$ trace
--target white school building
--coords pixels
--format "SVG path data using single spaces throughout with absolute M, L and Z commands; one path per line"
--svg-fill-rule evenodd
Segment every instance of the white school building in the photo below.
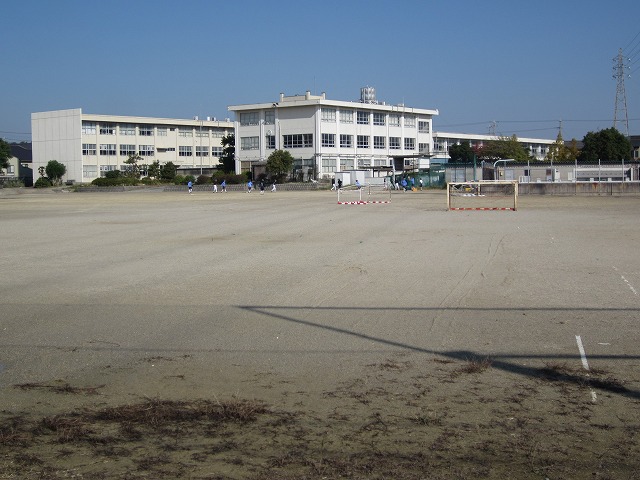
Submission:
M 219 164 L 219 158 L 222 154 L 222 137 L 233 133 L 233 123 L 228 120 L 222 121 L 211 118 L 176 119 L 88 114 L 79 109 L 73 109 L 31 113 L 32 141 L 32 165 L 34 181 L 39 177 L 38 167 L 45 167 L 50 160 L 57 160 L 66 166 L 67 171 L 64 180 L 87 183 L 111 170 L 121 170 L 129 155 L 141 155 L 143 164 L 150 164 L 157 160 L 161 165 L 172 161 L 179 169 L 195 171 L 209 172 Z
M 438 110 L 416 108 L 403 105 L 389 105 L 375 100 L 375 90 L 370 87 L 363 87 L 359 101 L 340 101 L 327 99 L 325 94 L 313 95 L 308 91 L 302 95 L 285 96 L 282 92 L 276 101 L 261 103 L 229 106 L 228 110 L 235 113 L 236 155 L 236 173 L 251 170 L 253 165 L 265 162 L 274 150 L 288 150 L 294 158 L 294 172 L 299 180 L 333 177 L 337 171 L 364 170 L 377 172 L 393 170 L 400 160 L 403 165 L 405 159 L 429 158 L 433 150 L 433 117 L 438 115 Z

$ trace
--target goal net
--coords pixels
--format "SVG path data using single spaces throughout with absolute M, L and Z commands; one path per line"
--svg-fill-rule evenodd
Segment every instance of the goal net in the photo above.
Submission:
M 352 205 L 359 204 L 390 203 L 391 197 L 391 191 L 382 185 L 366 185 L 359 188 L 352 186 L 348 186 L 337 190 L 337 200 L 338 204 Z
M 514 181 L 477 181 L 473 182 L 454 182 L 448 183 L 447 190 L 447 206 L 449 210 L 517 210 L 518 186 L 518 182 Z

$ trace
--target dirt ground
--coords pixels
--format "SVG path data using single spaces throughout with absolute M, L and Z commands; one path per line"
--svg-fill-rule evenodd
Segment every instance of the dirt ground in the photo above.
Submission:
M 518 211 L 447 211 L 444 191 L 393 193 L 390 204 L 338 205 L 334 194 L 328 191 L 259 193 L 161 192 L 85 193 L 0 189 L 0 478 L 33 479 L 505 479 L 640 479 L 640 259 L 638 255 L 640 197 L 519 197 Z

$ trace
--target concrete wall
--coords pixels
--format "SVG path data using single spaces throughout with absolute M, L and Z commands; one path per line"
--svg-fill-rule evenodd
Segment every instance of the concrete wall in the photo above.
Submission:
M 609 195 L 614 196 L 640 193 L 640 182 L 555 182 L 552 183 L 521 183 L 518 187 L 518 191 L 520 195 Z

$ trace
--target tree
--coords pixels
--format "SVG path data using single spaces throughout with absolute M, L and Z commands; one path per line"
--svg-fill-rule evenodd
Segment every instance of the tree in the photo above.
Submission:
M 0 169 L 7 169 L 10 165 L 8 159 L 12 157 L 10 145 L 4 140 L 0 138 Z
M 490 140 L 484 143 L 484 145 L 478 149 L 478 155 L 480 159 L 487 160 L 512 159 L 516 161 L 526 161 L 531 159 L 531 155 L 527 151 L 523 145 L 519 142 L 516 135 L 509 137 L 501 137 L 495 140 Z
M 616 129 L 612 127 L 596 132 L 588 132 L 583 139 L 583 147 L 578 157 L 578 161 L 590 163 L 594 163 L 600 160 L 627 160 L 631 158 L 632 147 L 630 141 L 621 133 Z
M 474 158 L 475 152 L 471 146 L 469 141 L 464 141 L 459 144 L 456 144 L 449 147 L 450 162 L 455 163 L 472 163 Z
M 235 134 L 229 134 L 228 136 L 224 136 L 221 140 L 221 144 L 223 147 L 223 155 L 219 158 L 222 164 L 222 170 L 226 173 L 230 173 L 235 172 Z
M 292 156 L 287 150 L 276 150 L 269 155 L 266 164 L 266 168 L 267 172 L 279 179 L 284 175 L 290 172 L 294 161 Z
M 160 175 L 160 162 L 156 159 L 152 164 L 148 166 L 147 173 L 147 177 L 158 178 Z
M 578 156 L 577 144 L 574 138 L 570 146 L 565 145 L 561 132 L 559 132 L 555 142 L 550 147 L 545 157 L 545 161 L 554 162 L 574 162 Z
M 176 176 L 177 169 L 176 165 L 172 162 L 168 162 L 160 168 L 160 177 L 165 180 L 169 180 L 172 181 Z
M 59 183 L 66 172 L 66 168 L 64 164 L 61 163 L 56 160 L 50 160 L 47 164 L 45 168 L 46 175 L 50 179 L 53 184 Z
M 140 178 L 140 168 L 137 161 L 143 160 L 141 156 L 136 154 L 130 154 L 127 159 L 123 162 L 126 166 L 124 170 L 125 176 L 132 178 L 136 178 L 136 179 Z

